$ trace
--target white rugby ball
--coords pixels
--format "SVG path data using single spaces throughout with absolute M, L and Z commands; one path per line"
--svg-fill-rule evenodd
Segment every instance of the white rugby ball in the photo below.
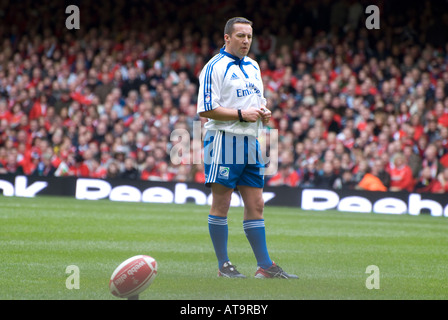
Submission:
M 135 296 L 146 290 L 153 281 L 157 273 L 157 263 L 155 259 L 146 255 L 137 255 L 126 260 L 119 265 L 112 274 L 109 284 L 110 292 L 114 295 L 121 298 L 127 298 Z

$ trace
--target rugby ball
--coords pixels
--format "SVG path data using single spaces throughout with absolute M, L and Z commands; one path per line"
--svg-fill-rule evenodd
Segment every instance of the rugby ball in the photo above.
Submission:
M 112 294 L 120 298 L 127 298 L 136 296 L 148 288 L 148 287 L 153 281 L 157 273 L 157 263 L 155 259 L 146 255 L 137 255 L 126 260 L 117 267 L 113 273 L 109 282 L 109 289 Z

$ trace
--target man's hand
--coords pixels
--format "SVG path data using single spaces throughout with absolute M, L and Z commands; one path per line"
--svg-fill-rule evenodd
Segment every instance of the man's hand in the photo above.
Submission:
M 264 112 L 260 109 L 252 107 L 250 108 L 245 110 L 241 110 L 243 119 L 248 122 L 255 122 L 260 118 L 263 116 Z
M 262 121 L 264 125 L 266 125 L 268 124 L 270 119 L 272 115 L 271 111 L 264 106 L 262 106 L 261 109 L 263 113 L 262 114 Z

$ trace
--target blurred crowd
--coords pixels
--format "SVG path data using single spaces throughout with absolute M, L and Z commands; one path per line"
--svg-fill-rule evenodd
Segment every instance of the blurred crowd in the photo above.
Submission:
M 194 120 L 204 122 L 196 113 L 198 77 L 203 66 L 223 46 L 223 26 L 230 16 L 245 16 L 254 22 L 254 38 L 250 55 L 259 62 L 269 107 L 274 114 L 266 130 L 279 130 L 279 168 L 276 174 L 266 177 L 266 186 L 278 186 L 359 189 L 383 191 L 448 192 L 448 10 L 442 1 L 393 1 L 269 1 L 248 1 L 242 5 L 237 1 L 181 1 L 174 3 L 155 1 L 111 1 L 79 2 L 81 17 L 80 30 L 66 30 L 65 2 L 25 0 L 0 4 L 0 154 L 0 174 L 19 174 L 62 177 L 66 176 L 137 179 L 159 181 L 187 181 L 204 182 L 203 166 L 185 161 L 173 164 L 169 154 L 176 141 L 171 141 L 170 134 L 177 128 L 192 132 Z M 376 3 L 381 13 L 380 30 L 365 28 L 365 6 Z M 191 148 L 191 154 L 201 152 L 200 148 Z

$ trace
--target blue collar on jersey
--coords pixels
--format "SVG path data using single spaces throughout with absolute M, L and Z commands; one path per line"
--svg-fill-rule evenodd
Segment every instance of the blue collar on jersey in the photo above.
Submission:
M 242 63 L 244 61 L 244 57 L 241 59 L 236 56 L 233 55 L 226 51 L 225 50 L 225 46 L 220 49 L 220 53 L 229 57 L 235 60 L 234 64 L 238 64 L 238 65 Z
M 244 57 L 241 59 L 225 51 L 225 46 L 220 49 L 220 53 L 227 56 L 235 61 L 229 63 L 227 66 L 224 78 L 227 73 L 228 69 L 233 65 L 238 65 L 245 76 L 247 78 L 249 78 L 248 74 L 247 74 L 243 68 L 243 65 L 253 65 L 252 63 L 248 61 L 244 61 L 245 57 Z

